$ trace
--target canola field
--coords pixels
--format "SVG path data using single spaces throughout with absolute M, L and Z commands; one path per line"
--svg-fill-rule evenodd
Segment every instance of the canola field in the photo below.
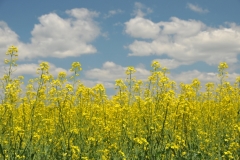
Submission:
M 221 62 L 218 67 L 219 86 L 210 82 L 203 86 L 206 91 L 201 91 L 201 83 L 198 79 L 194 79 L 191 84 L 177 84 L 168 78 L 168 70 L 155 61 L 152 64 L 151 74 L 146 82 L 134 78 L 135 69 L 129 66 L 126 72 L 126 80 L 116 80 L 116 95 L 109 99 L 102 84 L 98 84 L 92 88 L 85 87 L 78 79 L 82 65 L 78 62 L 73 62 L 70 71 L 74 74 L 68 80 L 66 73 L 62 72 L 55 79 L 49 72 L 49 66 L 47 62 L 42 62 L 37 70 L 38 78 L 29 80 L 24 93 L 21 87 L 24 76 L 14 77 L 13 73 L 17 65 L 17 47 L 11 46 L 6 53 L 10 58 L 4 60 L 8 68 L 1 79 L 0 128 L 0 159 L 9 160 L 25 159 L 30 160 L 109 160 L 159 160 L 164 159 L 168 160 L 211 159 L 217 160 L 240 159 L 240 76 L 233 85 L 227 82 L 227 71 L 228 66 L 226 62 Z

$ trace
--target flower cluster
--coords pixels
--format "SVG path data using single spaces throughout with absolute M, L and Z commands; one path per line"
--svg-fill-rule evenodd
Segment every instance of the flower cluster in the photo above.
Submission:
M 167 76 L 167 68 L 161 68 L 160 62 L 154 61 L 152 65 L 152 72 L 147 81 L 136 80 L 133 76 L 136 71 L 133 67 L 128 67 L 126 71 L 127 80 L 116 79 L 116 95 L 109 99 L 102 84 L 98 84 L 91 88 L 86 87 L 79 81 L 75 80 L 81 70 L 80 62 L 74 62 L 70 70 L 73 74 L 74 84 L 67 83 L 67 73 L 61 71 L 55 79 L 49 72 L 49 66 L 47 62 L 42 62 L 38 68 L 39 78 L 30 79 L 24 95 L 20 86 L 24 77 L 12 78 L 12 63 L 7 63 L 10 67 L 9 71 L 2 77 L 0 88 L 2 92 L 0 107 L 0 159 L 81 159 L 85 160 L 96 159 L 174 159 L 240 159 L 240 86 L 240 76 L 236 78 L 236 83 L 232 84 L 226 81 L 227 62 L 220 63 L 219 68 L 220 86 L 210 82 L 206 84 L 206 91 L 201 91 L 201 82 L 197 79 L 193 79 L 192 83 L 188 84 L 180 83 L 178 92 L 175 82 Z M 17 47 L 12 46 L 6 52 L 11 56 L 17 52 Z

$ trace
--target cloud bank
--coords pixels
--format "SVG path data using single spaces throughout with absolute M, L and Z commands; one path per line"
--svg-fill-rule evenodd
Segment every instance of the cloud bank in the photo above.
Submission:
M 230 23 L 225 27 L 220 26 L 217 28 L 213 28 L 206 25 L 203 22 L 191 19 L 187 20 L 183 20 L 176 17 L 171 17 L 169 21 L 154 22 L 146 18 L 136 16 L 125 23 L 125 33 L 136 39 L 132 43 L 125 47 L 130 50 L 129 56 L 142 56 L 159 55 L 157 56 L 167 55 L 169 59 L 173 59 L 179 64 L 190 64 L 199 61 L 203 61 L 211 65 L 217 65 L 221 61 L 225 61 L 229 63 L 237 63 L 237 56 L 240 52 L 240 33 L 239 26 L 234 23 Z
M 76 9 L 67 10 L 66 13 L 69 18 L 62 18 L 55 13 L 51 13 L 43 15 L 39 18 L 39 24 L 35 24 L 33 29 L 31 32 L 32 37 L 30 43 L 23 43 L 18 39 L 19 37 L 16 33 L 9 28 L 5 22 L 0 21 L 0 51 L 5 53 L 8 46 L 12 44 L 18 46 L 20 52 L 19 55 L 19 59 L 30 59 L 38 57 L 54 57 L 58 58 L 73 57 L 79 56 L 83 54 L 89 54 L 96 53 L 97 49 L 90 43 L 93 41 L 100 35 L 100 28 L 94 18 L 98 17 L 99 13 L 83 8 L 74 8 Z

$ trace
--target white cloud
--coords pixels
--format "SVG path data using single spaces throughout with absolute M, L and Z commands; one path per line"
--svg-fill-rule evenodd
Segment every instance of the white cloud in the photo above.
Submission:
M 188 65 L 192 63 L 190 62 L 181 62 L 174 59 L 154 59 L 154 61 L 158 61 L 160 63 L 161 67 L 165 67 L 169 69 L 173 69 L 178 67 L 179 66 L 184 65 Z
M 74 57 L 79 56 L 83 54 L 91 54 L 97 52 L 97 49 L 90 43 L 94 40 L 100 35 L 100 29 L 97 24 L 93 19 L 98 16 L 98 12 L 90 11 L 84 8 L 75 8 L 77 9 L 67 10 L 66 13 L 70 18 L 63 18 L 59 17 L 56 13 L 50 13 L 39 17 L 39 24 L 36 24 L 31 32 L 32 35 L 30 43 L 23 43 L 18 40 L 18 35 L 9 28 L 6 23 L 0 21 L 0 51 L 6 51 L 7 45 L 12 44 L 18 46 L 19 50 L 19 59 L 22 60 L 27 58 L 31 59 L 37 57 L 58 57 L 56 58 Z
M 145 15 L 153 12 L 151 8 L 146 7 L 146 6 L 139 2 L 135 2 L 134 6 L 134 10 L 133 15 L 139 17 L 144 17 Z
M 125 80 L 126 78 L 125 71 L 127 68 L 120 65 L 118 65 L 113 62 L 106 61 L 101 68 L 97 68 L 89 70 L 85 72 L 86 79 L 81 80 L 86 86 L 91 87 L 95 86 L 98 83 L 103 83 L 106 88 L 113 89 L 114 87 L 115 82 L 113 82 L 117 79 L 121 79 Z M 182 82 L 186 84 L 188 84 L 192 83 L 192 80 L 196 78 L 200 80 L 203 92 L 205 88 L 205 84 L 209 82 L 213 82 L 215 84 L 220 84 L 220 80 L 217 76 L 217 71 L 215 72 L 201 72 L 197 70 L 189 70 L 191 71 L 186 71 L 179 73 L 174 73 L 166 74 L 169 78 L 177 83 L 177 87 L 179 88 L 179 84 Z M 149 70 L 146 70 L 144 65 L 140 64 L 135 67 L 136 71 L 137 72 L 132 75 L 135 76 L 137 80 L 143 80 L 145 83 L 151 74 Z M 160 62 L 162 67 L 166 65 L 171 67 L 168 68 L 173 68 L 177 66 L 173 63 L 181 63 L 171 59 L 159 59 Z M 234 72 L 229 74 L 227 79 L 226 80 L 232 83 L 234 83 L 237 76 L 240 76 L 236 73 Z
M 187 83 L 185 84 L 190 83 L 191 83 L 193 79 L 198 78 L 202 83 L 205 82 L 214 82 L 214 83 L 218 82 L 217 75 L 217 73 L 211 73 L 201 72 L 197 70 L 192 70 L 190 71 L 182 72 L 179 74 L 170 74 L 171 79 L 175 81 L 179 84 L 180 82 Z
M 113 89 L 115 86 L 115 84 L 111 82 L 101 81 L 95 80 L 81 79 L 81 81 L 80 79 L 81 83 L 85 84 L 83 85 L 90 88 L 96 86 L 96 84 L 103 84 L 105 88 L 109 88 Z
M 85 76 L 90 79 L 95 79 L 103 81 L 114 81 L 115 79 L 124 78 L 124 67 L 123 67 L 112 62 L 111 62 L 108 61 L 103 64 L 102 68 L 96 68 L 86 71 L 85 72 Z
M 148 39 L 148 38 L 152 39 L 171 40 L 170 38 L 172 38 L 170 36 L 174 37 L 179 36 L 189 37 L 197 34 L 202 30 L 206 28 L 205 24 L 199 21 L 193 20 L 189 20 L 187 21 L 179 19 L 176 17 L 172 17 L 170 18 L 170 22 L 163 22 L 155 23 L 148 19 L 141 17 L 135 17 L 126 22 L 125 23 L 125 32 L 131 36 L 135 38 L 139 38 Z
M 163 21 L 156 23 L 152 22 L 151 20 L 140 17 L 136 17 L 132 19 L 125 23 L 126 27 L 125 32 L 131 36 L 135 38 L 141 38 L 144 40 L 133 40 L 135 41 L 126 47 L 131 51 L 128 56 L 138 56 L 161 55 L 167 55 L 170 59 L 174 59 L 182 64 L 189 64 L 193 63 L 197 61 L 204 61 L 211 65 L 216 65 L 221 61 L 225 61 L 229 63 L 237 63 L 237 54 L 240 53 L 240 34 L 239 27 L 235 24 L 231 24 L 227 27 L 212 28 L 207 26 L 203 23 L 199 21 L 193 20 L 182 20 L 173 16 L 168 22 Z M 150 37 L 152 40 L 148 41 Z
M 218 73 L 216 71 L 215 73 L 211 72 L 201 72 L 197 70 L 192 70 L 190 71 L 182 72 L 178 74 L 171 74 L 170 72 L 169 78 L 173 80 L 177 83 L 177 87 L 182 82 L 186 84 L 188 84 L 192 83 L 192 80 L 196 78 L 201 81 L 202 91 L 206 90 L 205 89 L 205 84 L 209 82 L 211 82 L 215 84 L 216 85 L 220 84 L 220 80 L 217 76 Z M 238 74 L 234 72 L 235 73 L 230 73 L 226 79 L 224 79 L 232 84 L 235 82 L 236 78 L 236 77 L 240 76 Z
M 13 73 L 14 76 L 18 76 L 23 75 L 23 76 L 28 75 L 35 77 L 36 77 L 40 76 L 37 73 L 37 68 L 39 68 L 39 64 L 43 61 L 41 61 L 39 59 L 38 64 L 33 63 L 23 64 L 18 64 L 18 66 L 13 68 L 13 70 L 16 70 Z M 49 69 L 49 73 L 53 75 L 55 78 L 59 75 L 57 74 L 62 71 L 67 73 L 67 77 L 68 76 L 72 75 L 72 71 L 71 73 L 70 71 L 60 67 L 57 67 L 53 64 L 48 62 L 50 68 Z M 0 67 L 2 68 L 0 74 L 0 76 L 3 76 L 4 72 L 5 72 L 4 66 Z M 5 68 L 8 69 L 6 66 Z
M 18 36 L 15 32 L 11 30 L 5 22 L 1 21 L 0 22 L 0 46 L 1 50 L 2 48 L 12 44 L 15 43 L 19 42 L 18 41 Z M 6 51 L 6 48 L 5 49 Z
M 15 70 L 14 74 L 19 76 L 20 75 L 24 75 L 22 76 L 26 75 L 30 75 L 35 77 L 38 76 L 36 72 L 37 72 L 37 68 L 39 68 L 39 64 L 31 63 L 27 64 L 19 64 L 16 68 L 16 72 Z
M 206 9 L 203 9 L 197 5 L 194 5 L 190 3 L 187 4 L 187 8 L 188 8 L 193 11 L 199 13 L 207 13 L 210 12 Z
M 1 21 L 0 22 L 0 50 L 1 54 L 4 54 L 0 58 L 0 64 L 3 64 L 4 59 L 8 58 L 9 57 L 5 55 L 6 52 L 8 48 L 9 47 L 13 45 L 17 46 L 21 46 L 24 44 L 19 41 L 19 37 L 15 32 L 11 30 L 5 22 Z
M 78 19 L 79 20 L 84 20 L 91 21 L 93 17 L 98 17 L 99 13 L 94 11 L 89 11 L 88 9 L 84 8 L 74 8 L 76 9 L 67 10 L 66 13 Z
M 136 17 L 132 19 L 125 23 L 126 27 L 125 32 L 131 36 L 137 38 L 148 38 L 153 39 L 157 38 L 160 32 L 160 30 L 159 25 L 154 23 L 151 21 L 147 19 L 145 19 L 141 17 Z
M 240 25 L 235 24 L 237 23 L 225 22 L 226 26 L 228 26 L 234 30 L 238 31 L 239 33 L 240 31 Z
M 120 9 L 115 9 L 117 10 L 112 10 L 108 11 L 108 13 L 104 15 L 104 18 L 109 18 L 114 16 L 114 15 L 123 13 L 124 11 Z
M 95 79 L 101 81 L 106 81 L 111 82 L 109 81 L 114 81 L 117 79 L 126 79 L 125 70 L 126 72 L 127 67 L 124 67 L 120 65 L 118 65 L 113 62 L 110 62 L 108 61 L 103 64 L 102 68 L 96 68 L 86 71 L 85 70 L 85 74 L 86 78 L 91 79 Z M 141 66 L 142 67 L 136 67 L 136 73 L 132 74 L 138 79 L 146 79 L 149 74 L 150 76 L 150 72 Z
M 205 29 L 206 29 L 206 25 L 200 21 L 192 20 L 192 19 L 185 21 L 187 20 L 182 20 L 176 17 L 171 17 L 170 20 L 170 22 L 160 22 L 155 24 L 159 25 L 162 28 L 161 33 L 164 35 L 172 35 L 184 37 L 188 37 L 193 36 L 197 34 L 201 31 Z

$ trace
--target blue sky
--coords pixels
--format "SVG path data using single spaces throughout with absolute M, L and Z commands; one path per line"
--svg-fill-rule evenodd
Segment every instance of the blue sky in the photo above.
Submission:
M 134 66 L 137 71 L 135 75 L 137 79 L 141 79 L 145 80 L 149 75 L 150 65 L 153 60 L 158 60 L 162 66 L 170 69 L 170 73 L 169 77 L 177 82 L 189 83 L 195 78 L 200 79 L 203 85 L 207 82 L 211 82 L 218 83 L 219 81 L 216 76 L 218 63 L 225 60 L 229 65 L 229 81 L 233 82 L 240 72 L 239 66 L 240 42 L 240 0 L 233 0 L 229 1 L 221 0 L 203 0 L 199 1 L 189 0 L 172 0 L 168 1 L 164 0 L 133 1 L 91 0 L 43 0 L 39 1 L 25 0 L 18 1 L 10 0 L 0 0 L 0 52 L 4 54 L 9 46 L 14 45 L 19 48 L 19 53 L 18 68 L 14 75 L 24 75 L 26 83 L 29 78 L 37 77 L 36 70 L 40 62 L 47 61 L 50 63 L 50 73 L 57 77 L 58 71 L 64 71 L 68 73 L 72 62 L 79 61 L 82 65 L 83 70 L 80 74 L 80 79 L 86 86 L 91 87 L 98 83 L 103 83 L 107 89 L 109 94 L 113 94 L 114 80 L 121 78 L 126 78 L 124 72 L 127 66 Z M 4 73 L 4 56 L 0 56 L 1 77 Z

